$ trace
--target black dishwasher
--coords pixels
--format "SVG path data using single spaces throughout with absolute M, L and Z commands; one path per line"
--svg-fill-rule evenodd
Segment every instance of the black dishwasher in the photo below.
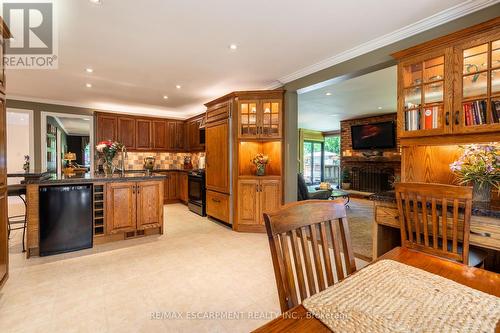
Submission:
M 79 250 L 92 247 L 93 240 L 92 197 L 92 185 L 71 185 L 39 187 L 40 247 L 40 256 L 44 256 Z

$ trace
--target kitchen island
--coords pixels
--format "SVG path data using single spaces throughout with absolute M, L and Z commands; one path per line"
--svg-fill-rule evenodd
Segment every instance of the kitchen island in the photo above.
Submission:
M 92 216 L 91 221 L 93 233 L 93 244 L 97 244 L 163 233 L 163 218 L 164 184 L 165 175 L 154 173 L 133 172 L 120 175 L 107 176 L 100 174 L 87 173 L 83 174 L 65 175 L 52 174 L 42 179 L 26 180 L 27 222 L 27 258 L 40 255 L 40 190 L 48 187 L 65 186 L 92 185 L 92 198 L 91 202 Z

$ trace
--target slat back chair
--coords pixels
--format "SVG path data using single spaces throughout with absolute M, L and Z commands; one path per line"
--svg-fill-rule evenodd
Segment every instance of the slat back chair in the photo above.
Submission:
M 467 264 L 469 260 L 469 242 L 472 201 L 472 187 L 422 183 L 397 183 L 395 189 L 399 214 L 402 246 L 450 259 Z
M 339 281 L 356 271 L 355 261 L 350 236 L 344 201 L 340 199 L 327 201 L 321 200 L 309 200 L 287 204 L 280 209 L 271 213 L 263 213 L 268 236 L 278 291 L 281 310 L 284 312 L 298 305 L 306 298 L 333 285 L 335 281 Z

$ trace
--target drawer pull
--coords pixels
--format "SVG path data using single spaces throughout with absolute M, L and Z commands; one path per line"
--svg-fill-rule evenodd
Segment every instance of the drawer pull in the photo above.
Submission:
M 491 237 L 491 234 L 486 232 L 478 232 L 470 231 L 470 234 L 476 235 L 484 237 Z
M 218 199 L 212 198 L 212 202 L 213 201 L 217 203 L 220 203 L 220 200 Z

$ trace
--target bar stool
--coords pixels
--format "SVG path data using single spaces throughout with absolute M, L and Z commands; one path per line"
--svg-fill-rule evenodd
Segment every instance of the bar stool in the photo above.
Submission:
M 20 184 L 13 185 L 8 185 L 7 190 L 9 196 L 18 196 L 23 201 L 25 208 L 25 214 L 21 215 L 9 216 L 8 219 L 8 236 L 10 240 L 10 232 L 13 230 L 23 230 L 23 252 L 26 252 L 25 247 L 25 235 L 27 223 L 27 214 L 26 216 L 27 209 L 27 205 L 25 197 L 26 197 L 26 185 Z M 14 225 L 18 225 L 22 223 L 22 226 L 13 227 Z

